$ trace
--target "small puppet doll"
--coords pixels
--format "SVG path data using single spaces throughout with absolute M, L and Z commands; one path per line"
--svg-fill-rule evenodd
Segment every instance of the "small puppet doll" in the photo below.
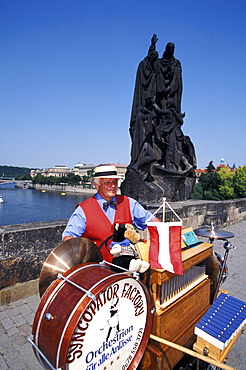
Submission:
M 149 267 L 149 263 L 142 260 L 138 258 L 138 254 L 134 245 L 139 241 L 140 237 L 139 233 L 134 229 L 133 225 L 129 224 L 120 224 L 116 223 L 114 227 L 113 241 L 110 245 L 111 248 L 110 253 L 114 256 L 112 262 L 114 264 L 125 269 L 135 272 L 144 273 Z M 111 268 L 117 272 L 122 272 L 125 270 L 115 268 Z

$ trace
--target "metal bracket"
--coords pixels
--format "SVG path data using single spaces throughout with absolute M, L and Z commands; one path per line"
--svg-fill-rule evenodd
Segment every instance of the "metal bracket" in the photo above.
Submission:
M 85 289 L 80 286 L 69 279 L 65 277 L 61 274 L 59 273 L 57 276 L 58 279 L 61 279 L 67 282 L 86 293 L 87 296 L 95 301 L 96 300 L 96 296 L 88 290 Z
M 52 370 L 63 370 L 60 368 L 54 368 L 53 366 L 42 352 L 38 347 L 33 341 L 33 336 L 31 333 L 28 337 L 28 340 L 39 354 L 48 365 L 51 369 Z
M 139 280 L 139 274 L 138 272 L 134 272 L 119 266 L 112 263 L 108 262 L 104 260 L 101 262 L 100 263 L 100 264 L 109 265 L 117 268 L 122 270 L 122 272 L 126 272 L 131 273 L 134 278 L 136 278 L 136 280 Z

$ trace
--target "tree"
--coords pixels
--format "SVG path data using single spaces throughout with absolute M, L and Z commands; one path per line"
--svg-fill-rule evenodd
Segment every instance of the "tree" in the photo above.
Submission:
M 207 167 L 206 166 L 207 173 L 215 171 L 215 168 L 213 164 L 213 161 L 210 161 Z
M 220 195 L 222 200 L 233 199 L 237 198 L 236 197 L 234 190 L 234 189 L 235 188 L 224 185 L 221 185 L 220 188 Z
M 216 171 L 211 169 L 210 171 L 206 173 L 202 173 L 199 179 L 199 183 L 201 184 L 203 191 L 203 198 L 206 199 L 211 199 L 218 198 L 220 199 L 219 193 L 220 179 Z M 212 198 L 209 198 L 209 196 L 212 196 Z
M 245 164 L 242 168 L 241 166 L 236 170 L 235 175 L 233 179 L 235 193 L 237 198 L 242 198 L 246 197 L 246 166 Z
M 246 197 L 246 165 L 239 167 L 234 173 L 230 168 L 226 166 L 222 167 L 217 171 L 213 165 L 213 161 L 210 161 L 206 169 L 207 171 L 206 173 L 202 173 L 198 181 L 199 181 L 194 187 L 194 188 L 190 196 L 194 199 L 221 200 L 233 199 L 238 198 L 242 198 Z
M 24 167 L 8 166 L 4 165 L 0 165 L 0 175 L 1 177 L 5 177 L 13 179 L 14 178 L 17 180 L 28 180 L 30 176 L 30 173 L 31 169 L 29 168 Z M 20 178 L 20 176 L 23 176 L 23 178 Z
M 79 185 L 81 181 L 81 177 L 79 175 L 69 174 L 66 176 L 59 177 L 53 176 L 44 176 L 40 174 L 38 174 L 32 178 L 32 183 L 35 184 L 40 184 L 55 185 L 59 185 L 62 183 L 63 183 L 74 186 L 75 185 Z
M 192 199 L 203 199 L 203 189 L 201 183 L 197 182 L 199 183 L 196 183 L 192 191 L 191 196 Z
M 209 200 L 214 200 L 218 201 L 221 200 L 220 194 L 219 193 L 217 189 L 208 189 L 208 190 L 204 192 L 204 199 Z
M 94 169 L 89 170 L 87 171 L 87 175 L 83 175 L 82 180 L 82 185 L 85 187 L 86 186 L 91 188 L 91 181 L 89 186 L 88 184 L 89 182 L 90 181 L 94 174 Z
M 28 174 L 24 175 L 19 175 L 15 176 L 15 180 L 31 180 L 31 176 Z
M 234 188 L 233 179 L 235 175 L 235 173 L 231 171 L 229 167 L 221 167 L 217 173 L 220 179 L 219 194 L 220 192 L 221 199 L 225 200 L 226 199 L 232 199 L 236 198 L 235 191 L 234 193 Z

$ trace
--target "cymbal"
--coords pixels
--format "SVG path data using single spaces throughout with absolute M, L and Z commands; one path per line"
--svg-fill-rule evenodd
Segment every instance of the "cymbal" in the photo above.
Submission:
M 42 296 L 52 281 L 54 281 L 59 273 L 63 274 L 65 272 L 75 266 L 82 263 L 91 262 L 99 263 L 103 260 L 102 255 L 97 245 L 89 239 L 81 237 L 76 237 L 63 242 L 53 249 L 45 261 L 43 265 L 40 273 L 39 282 L 39 293 L 41 298 Z
M 233 235 L 232 233 L 220 230 L 216 230 L 211 228 L 212 229 L 195 229 L 194 231 L 196 235 L 204 237 L 208 237 L 210 239 L 216 239 L 225 240 L 228 238 L 234 237 L 234 233 Z

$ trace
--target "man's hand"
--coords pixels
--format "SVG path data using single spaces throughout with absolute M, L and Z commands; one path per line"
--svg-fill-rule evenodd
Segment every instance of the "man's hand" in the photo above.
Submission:
M 68 236 L 66 236 L 63 238 L 63 242 L 73 238 L 74 237 Z
M 162 222 L 159 218 L 155 217 L 154 218 L 151 222 Z

